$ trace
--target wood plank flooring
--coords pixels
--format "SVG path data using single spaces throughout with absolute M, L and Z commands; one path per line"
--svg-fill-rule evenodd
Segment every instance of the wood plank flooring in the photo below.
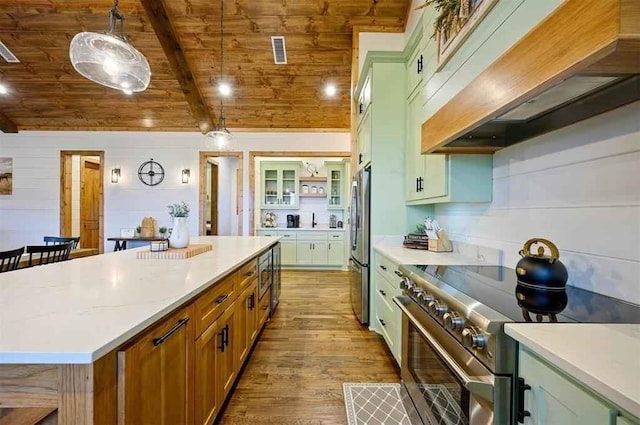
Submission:
M 346 424 L 342 387 L 343 382 L 400 382 L 399 371 L 379 335 L 359 325 L 353 314 L 349 299 L 348 273 L 343 272 L 282 271 L 282 295 L 275 315 L 267 325 L 218 423 L 222 424 L 263 425 L 311 425 Z

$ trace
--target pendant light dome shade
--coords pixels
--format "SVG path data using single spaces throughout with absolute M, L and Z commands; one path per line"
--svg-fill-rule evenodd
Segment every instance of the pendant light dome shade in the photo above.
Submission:
M 147 59 L 136 49 L 130 44 L 124 34 L 124 16 L 119 13 L 116 1 L 109 13 L 109 29 L 107 33 L 83 32 L 76 34 L 71 41 L 69 53 L 71 62 L 75 70 L 83 76 L 88 79 L 102 85 L 127 92 L 137 92 L 144 91 L 150 83 L 150 69 Z M 116 19 L 121 22 L 121 34 L 114 34 Z

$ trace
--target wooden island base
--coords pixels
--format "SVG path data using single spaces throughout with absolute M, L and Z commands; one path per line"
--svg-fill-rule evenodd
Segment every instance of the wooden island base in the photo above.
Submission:
M 91 364 L 4 364 L 0 365 L 0 425 L 34 425 L 38 424 L 81 425 L 121 425 L 139 423 L 159 423 L 210 424 L 217 415 L 268 318 L 270 311 L 270 295 L 269 290 L 258 300 L 258 284 L 257 261 L 255 257 L 220 279 L 199 295 L 153 324 L 128 341 Z

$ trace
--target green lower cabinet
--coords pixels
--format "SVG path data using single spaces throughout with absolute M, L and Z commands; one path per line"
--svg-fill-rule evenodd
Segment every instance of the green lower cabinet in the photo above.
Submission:
M 289 266 L 297 264 L 297 255 L 296 242 L 292 240 L 285 240 L 281 239 L 280 244 L 281 242 L 281 264 L 284 266 Z
M 330 265 L 341 266 L 344 262 L 344 242 L 340 241 L 335 242 L 328 242 L 327 259 L 327 264 Z
M 606 425 L 635 424 L 639 423 L 621 415 L 618 409 L 610 405 L 604 400 L 581 385 L 526 349 L 521 347 L 519 354 L 519 376 L 528 387 L 524 392 L 524 402 L 523 406 L 525 414 L 523 417 L 525 425 Z

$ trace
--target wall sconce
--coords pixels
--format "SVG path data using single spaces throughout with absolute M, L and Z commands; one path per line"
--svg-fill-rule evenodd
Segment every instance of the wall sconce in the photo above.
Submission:
M 115 168 L 111 170 L 111 183 L 118 183 L 120 179 L 121 175 L 121 169 L 119 168 Z
M 190 174 L 190 169 L 183 169 L 182 172 L 182 183 L 185 184 L 189 182 Z

